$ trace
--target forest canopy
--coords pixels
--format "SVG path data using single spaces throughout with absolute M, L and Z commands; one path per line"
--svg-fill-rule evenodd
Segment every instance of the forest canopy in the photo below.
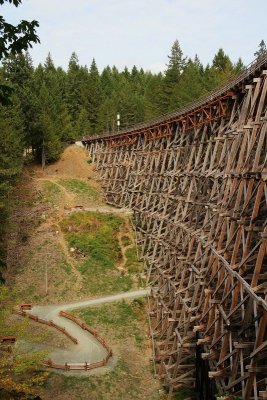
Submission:
M 151 119 L 178 108 L 203 96 L 216 87 L 220 86 L 243 69 L 244 65 L 241 59 L 234 63 L 222 48 L 215 54 L 211 65 L 204 66 L 197 55 L 192 59 L 185 56 L 177 39 L 171 49 L 165 72 L 155 73 L 134 67 L 129 70 L 126 66 L 123 71 L 119 71 L 115 66 L 106 66 L 100 73 L 94 58 L 89 66 L 80 65 L 78 57 L 74 51 L 69 60 L 67 71 L 55 66 L 50 52 L 44 63 L 34 67 L 29 53 L 21 52 L 14 54 L 10 51 L 7 57 L 3 58 L 0 70 L 0 82 L 12 89 L 12 106 L 8 106 L 2 103 L 1 113 L 11 113 L 13 124 L 18 124 L 19 129 L 8 125 L 11 130 L 16 131 L 15 141 L 21 143 L 22 149 L 31 149 L 33 156 L 36 160 L 50 162 L 57 160 L 61 153 L 63 143 L 72 140 L 102 132 L 110 132 L 116 129 L 116 114 L 121 113 L 121 127 L 128 127 L 136 123 Z

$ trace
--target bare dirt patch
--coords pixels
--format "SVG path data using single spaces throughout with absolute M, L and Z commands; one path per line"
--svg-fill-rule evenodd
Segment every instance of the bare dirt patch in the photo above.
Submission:
M 64 151 L 59 161 L 45 167 L 44 172 L 41 167 L 35 168 L 34 170 L 37 177 L 51 177 L 57 178 L 61 176 L 85 180 L 95 180 L 92 184 L 96 187 L 100 187 L 99 186 L 96 181 L 97 177 L 93 169 L 92 164 L 88 164 L 88 158 L 86 153 L 84 149 L 79 147 L 73 146 L 68 146 Z

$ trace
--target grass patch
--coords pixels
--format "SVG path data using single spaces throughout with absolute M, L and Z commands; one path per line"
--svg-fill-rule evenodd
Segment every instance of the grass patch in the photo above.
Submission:
M 89 197 L 93 200 L 97 200 L 101 199 L 99 194 L 96 190 L 89 186 L 83 181 L 78 179 L 60 179 L 59 182 L 64 187 L 71 192 L 78 195 L 82 195 L 84 197 Z
M 52 182 L 46 181 L 44 181 L 43 180 L 41 189 L 43 194 L 43 201 L 47 202 L 53 205 L 55 205 L 59 203 L 60 197 L 62 193 L 61 190 L 59 186 Z
M 104 277 L 98 273 L 94 274 L 93 272 L 88 276 L 83 279 L 85 290 L 84 288 L 84 293 L 88 292 L 93 295 L 108 294 L 116 293 L 121 292 L 126 292 L 131 289 L 133 284 L 132 280 L 130 276 L 106 275 Z
M 140 322 L 144 321 L 145 315 L 144 299 L 139 299 L 128 302 L 120 301 L 115 303 L 82 309 L 75 310 L 75 313 L 90 326 L 94 327 L 104 333 L 106 337 L 112 337 L 116 339 L 122 339 L 127 337 L 134 337 L 135 343 L 138 347 L 142 346 L 144 339 L 143 329 L 140 326 Z
M 75 213 L 64 219 L 61 223 L 61 227 L 67 239 L 69 246 L 75 248 L 79 254 L 83 254 L 83 259 L 78 268 L 84 279 L 84 287 L 86 291 L 92 294 L 113 293 L 119 291 L 126 291 L 130 289 L 132 285 L 131 277 L 127 275 L 122 276 L 116 269 L 116 264 L 120 262 L 122 258 L 121 251 L 117 235 L 123 220 L 121 217 L 111 214 L 105 214 L 94 212 L 85 212 L 83 213 Z
M 138 318 L 137 310 L 135 308 L 133 304 L 129 304 L 124 301 L 113 304 L 108 304 L 96 307 L 92 307 L 88 309 L 83 309 L 77 313 L 83 318 L 89 325 L 102 324 L 119 328 L 123 330 L 130 321 L 137 320 Z
M 126 236 L 124 236 L 121 238 L 122 244 L 124 247 L 128 246 L 132 244 L 132 242 L 130 238 L 131 237 L 124 235 Z
M 137 253 L 137 248 L 138 247 L 134 246 L 126 250 L 126 252 L 125 255 L 127 259 L 126 266 L 127 270 L 131 273 L 137 273 L 142 271 L 143 269 L 143 263 L 138 260 Z
M 87 398 L 93 400 L 111 400 L 122 399 L 127 400 L 136 399 L 140 400 L 145 398 L 142 386 L 142 376 L 132 374 L 131 367 L 129 363 L 123 359 L 119 359 L 115 367 L 108 373 L 104 375 L 88 375 L 87 377 L 71 376 L 59 376 L 54 373 L 51 373 L 45 388 L 56 386 L 60 389 L 61 393 L 68 393 L 72 399 L 73 393 L 75 393 L 75 399 L 83 399 Z M 158 400 L 159 396 L 156 390 L 155 390 L 153 395 L 148 398 L 151 400 Z
M 193 396 L 194 396 L 194 392 L 193 389 L 187 388 L 183 388 L 185 389 L 180 389 L 180 390 L 174 393 L 173 398 L 175 400 L 184 400 Z
M 67 263 L 63 263 L 61 267 L 68 275 L 71 274 L 72 270 L 70 265 Z

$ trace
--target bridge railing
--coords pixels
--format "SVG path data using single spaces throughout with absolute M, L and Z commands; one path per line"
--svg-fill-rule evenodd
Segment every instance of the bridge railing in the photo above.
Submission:
M 157 125 L 164 122 L 173 120 L 182 115 L 186 114 L 203 105 L 213 100 L 222 95 L 242 82 L 259 69 L 261 69 L 265 64 L 267 68 L 267 55 L 266 55 L 252 61 L 241 73 L 229 80 L 227 84 L 219 87 L 211 92 L 200 97 L 197 101 L 191 102 L 185 106 L 169 113 L 163 114 L 158 118 L 138 123 L 128 128 L 122 129 L 118 132 L 105 132 L 101 134 L 83 138 L 82 141 L 88 141 L 106 138 L 111 136 L 115 136 L 117 137 L 126 133 L 140 130 Z

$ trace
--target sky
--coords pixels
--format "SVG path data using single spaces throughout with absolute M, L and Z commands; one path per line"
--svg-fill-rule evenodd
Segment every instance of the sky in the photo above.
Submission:
M 165 71 L 172 44 L 177 38 L 185 56 L 194 57 L 196 53 L 204 65 L 211 62 L 219 48 L 223 48 L 234 62 L 240 57 L 245 64 L 249 64 L 253 59 L 259 44 L 262 39 L 267 43 L 267 31 L 266 26 L 267 0 L 207 0 L 22 0 L 22 4 L 18 8 L 8 3 L 0 7 L 0 13 L 9 23 L 16 24 L 21 20 L 37 20 L 40 25 L 37 31 L 42 44 L 34 45 L 30 52 L 35 65 L 42 64 L 50 51 L 55 65 L 67 69 L 71 53 L 75 51 L 78 56 L 80 65 L 90 65 L 94 57 L 100 71 L 107 65 L 114 65 L 121 70 L 126 66 L 131 69 L 135 65 L 140 68 L 154 72 Z

